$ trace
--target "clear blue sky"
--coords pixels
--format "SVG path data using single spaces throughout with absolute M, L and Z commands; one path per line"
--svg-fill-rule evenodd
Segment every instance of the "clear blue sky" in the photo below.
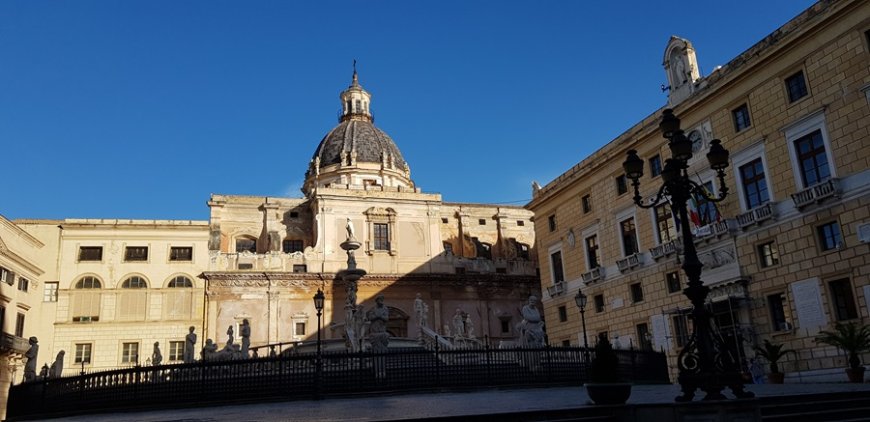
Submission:
M 207 219 L 210 193 L 297 196 L 307 165 L 320 139 L 337 123 L 338 93 L 350 83 L 352 59 L 358 59 L 361 84 L 372 93 L 377 125 L 393 137 L 411 167 L 413 180 L 426 192 L 440 192 L 446 201 L 525 204 L 532 180 L 547 183 L 666 102 L 659 88 L 666 80 L 661 64 L 664 46 L 673 33 L 694 43 L 703 75 L 724 64 L 812 4 L 808 0 L 657 1 L 428 1 L 308 1 L 53 1 L 0 1 L 0 213 L 9 218 L 114 218 Z

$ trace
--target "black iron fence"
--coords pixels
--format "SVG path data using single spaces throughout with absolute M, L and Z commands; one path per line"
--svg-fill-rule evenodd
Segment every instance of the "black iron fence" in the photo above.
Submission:
M 91 413 L 115 410 L 150 409 L 206 405 L 214 403 L 273 401 L 316 398 L 324 396 L 382 392 L 396 392 L 517 386 L 581 385 L 588 377 L 583 348 L 549 347 L 542 349 L 516 349 L 428 350 L 422 349 L 392 350 L 388 353 L 324 353 L 321 360 L 314 354 L 286 355 L 251 359 L 126 368 L 19 384 L 11 388 L 7 416 L 11 419 L 24 419 L 60 414 Z M 621 378 L 637 383 L 669 383 L 665 354 L 652 351 L 618 350 Z

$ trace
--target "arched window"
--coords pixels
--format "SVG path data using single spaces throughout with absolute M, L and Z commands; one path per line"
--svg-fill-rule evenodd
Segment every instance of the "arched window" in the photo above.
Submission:
M 245 236 L 237 238 L 235 244 L 237 253 L 246 252 L 256 253 L 257 251 L 256 239 L 252 237 Z
M 127 279 L 122 283 L 121 288 L 130 288 L 134 289 L 139 288 L 147 288 L 147 284 L 144 278 L 137 276 L 132 276 Z
M 175 277 L 169 282 L 168 287 L 171 288 L 193 288 L 193 283 L 188 277 L 179 275 Z
M 97 289 L 101 288 L 101 284 L 99 280 L 95 277 L 91 276 L 85 276 L 80 279 L 75 285 L 75 289 Z

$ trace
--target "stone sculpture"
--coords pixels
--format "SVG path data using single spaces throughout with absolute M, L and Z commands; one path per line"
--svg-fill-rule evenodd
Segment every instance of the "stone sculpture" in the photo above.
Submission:
M 249 354 L 250 340 L 251 330 L 249 322 L 247 319 L 243 319 L 242 325 L 240 326 L 241 348 L 240 352 L 243 358 L 248 358 Z
M 29 340 L 30 347 L 24 356 L 27 360 L 24 370 L 24 381 L 27 382 L 33 381 L 37 379 L 37 373 L 36 371 L 39 346 L 37 337 L 31 336 Z
M 459 338 L 464 338 L 466 333 L 465 326 L 464 317 L 464 313 L 461 308 L 457 308 L 455 313 L 453 317 L 453 333 L 454 337 Z
M 217 346 L 212 339 L 207 339 L 201 353 L 202 360 L 207 361 L 212 360 L 213 356 L 217 351 Z
M 227 340 L 226 347 L 224 348 L 229 348 L 233 345 L 234 341 L 234 329 L 232 325 L 229 325 L 226 333 L 228 338 Z
M 48 376 L 51 378 L 57 378 L 61 377 L 64 364 L 65 350 L 60 350 L 57 355 L 55 360 L 52 364 L 48 372 Z
M 518 324 L 518 330 L 520 333 L 520 342 L 523 347 L 534 348 L 539 348 L 544 347 L 544 324 L 542 320 L 540 312 L 537 307 L 538 299 L 536 296 L 530 296 L 528 300 L 528 304 L 522 308 L 522 314 L 524 319 Z
M 386 325 L 389 319 L 389 310 L 384 304 L 384 296 L 381 294 L 376 297 L 376 306 L 367 312 L 367 319 L 369 324 L 370 340 L 372 346 L 372 350 L 377 353 L 386 352 L 389 340 L 389 335 L 386 330 Z
M 195 354 L 194 349 L 196 345 L 197 340 L 197 336 L 194 332 L 196 327 L 190 326 L 189 331 L 185 338 L 185 343 L 183 355 L 183 359 L 184 363 L 193 363 L 195 359 Z
M 346 228 L 347 234 L 347 239 L 350 240 L 356 240 L 354 227 L 351 219 L 347 218 Z
M 414 303 L 414 309 L 417 319 L 417 324 L 420 329 L 420 334 L 422 337 L 422 327 L 428 326 L 428 313 L 429 311 L 428 306 L 422 299 L 420 293 L 417 293 Z
M 156 366 L 161 364 L 162 362 L 163 357 L 159 347 L 159 342 L 155 342 L 153 348 L 153 350 L 151 358 L 152 365 Z

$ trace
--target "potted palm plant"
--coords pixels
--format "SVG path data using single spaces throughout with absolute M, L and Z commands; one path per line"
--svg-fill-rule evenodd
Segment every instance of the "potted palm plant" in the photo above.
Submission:
M 865 369 L 860 360 L 859 353 L 870 350 L 870 326 L 857 324 L 853 322 L 848 324 L 836 323 L 834 331 L 823 331 L 816 337 L 815 341 L 837 347 L 846 352 L 848 356 L 849 367 L 846 370 L 847 375 L 850 382 L 861 383 L 864 381 L 864 377 Z
M 770 375 L 768 375 L 768 379 L 771 384 L 782 384 L 784 380 L 784 373 L 779 371 L 778 361 L 790 353 L 795 355 L 795 351 L 790 349 L 784 349 L 784 345 L 772 343 L 769 340 L 765 339 L 762 347 L 755 347 L 756 355 L 763 358 L 769 362 Z
M 624 404 L 631 395 L 631 383 L 620 382 L 618 371 L 619 361 L 615 351 L 606 336 L 600 335 L 594 349 L 595 357 L 592 361 L 589 376 L 590 382 L 585 384 L 589 396 L 595 404 L 603 405 Z

